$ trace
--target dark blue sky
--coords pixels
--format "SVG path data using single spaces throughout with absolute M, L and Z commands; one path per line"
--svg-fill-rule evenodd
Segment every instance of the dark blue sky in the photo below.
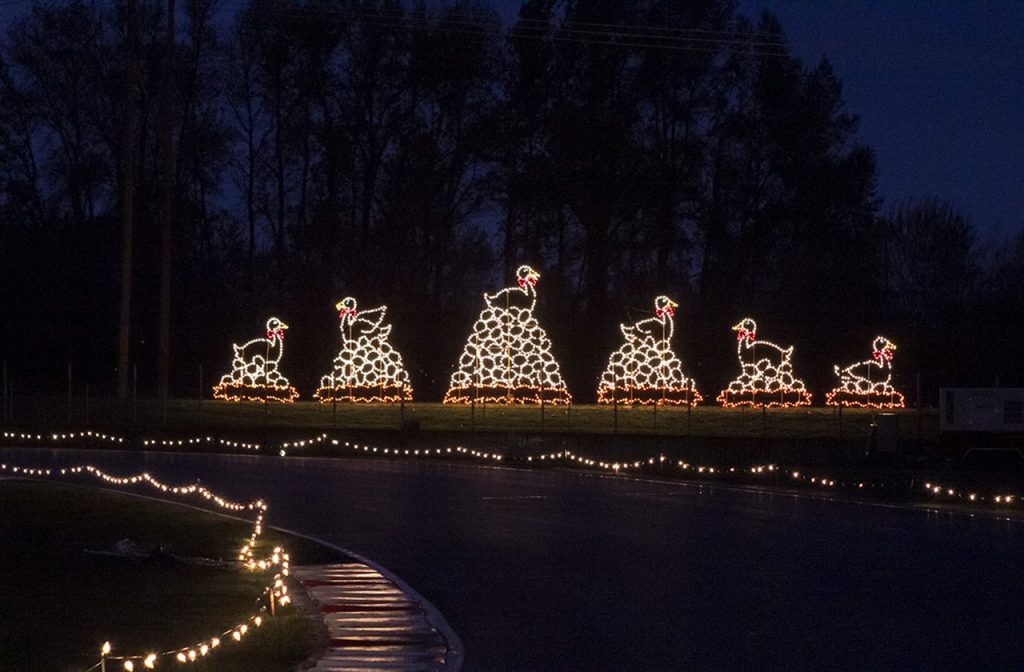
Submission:
M 796 55 L 810 66 L 827 56 L 843 83 L 848 110 L 862 117 L 858 141 L 873 147 L 878 154 L 879 190 L 883 211 L 909 197 L 937 197 L 950 200 L 985 232 L 1006 233 L 1024 228 L 1024 1 L 886 0 L 739 0 L 741 12 L 755 18 L 765 9 L 778 16 Z M 0 18 L 9 19 L 30 7 L 29 0 L 0 0 Z M 507 24 L 513 21 L 522 0 L 493 0 Z
M 755 19 L 765 9 L 778 16 L 792 46 L 793 53 L 812 67 L 823 57 L 830 59 L 843 83 L 848 110 L 862 117 L 858 141 L 874 148 L 878 156 L 879 189 L 883 212 L 909 197 L 938 197 L 951 201 L 985 232 L 996 234 L 1024 229 L 1024 1 L 888 0 L 739 0 L 740 11 Z M 514 20 L 520 0 L 496 0 L 506 22 Z
M 808 0 L 742 0 L 742 12 L 756 16 L 765 8 L 778 16 L 796 55 L 810 65 L 827 56 L 843 81 L 848 110 L 861 115 L 859 139 L 878 153 L 879 194 L 884 200 L 883 210 L 907 197 L 934 195 L 951 200 L 984 231 L 1006 232 L 1024 227 L 1024 2 L 911 1 L 812 2 Z

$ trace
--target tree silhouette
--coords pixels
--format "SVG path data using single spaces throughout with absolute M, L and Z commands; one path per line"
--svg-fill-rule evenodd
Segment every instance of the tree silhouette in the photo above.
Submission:
M 422 399 L 440 399 L 475 309 L 476 287 L 497 285 L 524 258 L 545 268 L 545 290 L 536 309 L 557 347 L 567 384 L 586 402 L 608 352 L 617 346 L 616 325 L 650 318 L 650 296 L 676 297 L 688 326 L 679 333 L 689 373 L 713 390 L 729 381 L 734 353 L 724 334 L 739 314 L 770 315 L 779 341 L 798 344 L 809 388 L 832 386 L 831 364 L 882 331 L 901 344 L 901 371 L 927 370 L 926 383 L 1020 375 L 979 343 L 980 325 L 1002 322 L 1020 308 L 1018 259 L 1009 250 L 985 265 L 968 220 L 939 201 L 910 202 L 880 217 L 874 153 L 857 142 L 857 116 L 845 108 L 840 76 L 826 60 L 807 67 L 792 55 L 780 22 L 769 13 L 749 19 L 730 2 L 527 0 L 507 28 L 487 2 L 401 3 L 252 0 L 235 9 L 197 0 L 174 4 L 175 31 L 163 2 L 148 0 L 111 7 L 62 0 L 29 8 L 0 38 L 0 261 L 6 270 L 0 300 L 19 328 L 3 334 L 3 356 L 59 385 L 59 362 L 75 359 L 92 381 L 126 392 L 128 362 L 138 362 L 142 389 L 161 389 L 163 362 L 170 391 L 193 390 L 196 363 L 215 364 L 236 324 L 256 311 L 289 314 L 296 350 L 324 355 L 294 362 L 297 386 L 312 390 L 336 344 L 322 309 L 347 293 L 389 306 L 411 378 Z M 162 263 L 163 230 L 174 244 L 174 268 Z M 88 336 L 80 346 L 63 336 L 69 324 Z M 1009 344 L 1013 329 L 991 328 L 991 336 Z M 128 303 L 117 301 L 110 288 L 132 292 Z

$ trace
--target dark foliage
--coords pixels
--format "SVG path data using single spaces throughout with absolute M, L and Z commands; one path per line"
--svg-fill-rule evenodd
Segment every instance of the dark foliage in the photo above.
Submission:
M 134 267 L 130 362 L 137 362 L 142 390 L 155 387 L 160 253 L 158 135 L 164 82 L 173 81 L 174 169 L 171 389 L 190 393 L 201 362 L 210 381 L 227 362 L 230 342 L 258 334 L 267 314 L 279 314 L 292 325 L 287 374 L 304 391 L 326 370 L 336 347 L 335 301 L 350 293 L 366 305 L 389 303 L 395 344 L 404 353 L 420 399 L 439 399 L 484 290 L 496 288 L 524 261 L 542 270 L 540 310 L 577 399 L 589 400 L 621 322 L 642 317 L 657 292 L 680 301 L 678 346 L 699 384 L 712 394 L 734 371 L 731 325 L 745 314 L 757 317 L 764 337 L 797 345 L 797 361 L 812 388 L 831 386 L 831 363 L 862 354 L 879 331 L 901 344 L 901 385 L 911 391 L 913 371 L 923 371 L 928 389 L 947 383 L 1021 382 L 1020 364 L 1002 360 L 1024 315 L 1022 241 L 986 264 L 968 220 L 941 202 L 908 203 L 886 215 L 879 213 L 873 151 L 856 143 L 857 117 L 844 109 L 841 80 L 826 60 L 809 67 L 790 55 L 782 28 L 773 16 L 744 17 L 729 0 L 527 1 L 510 27 L 483 1 L 446 4 L 308 0 L 252 0 L 229 15 L 208 0 L 179 2 L 172 79 L 164 71 L 165 5 L 155 0 L 138 1 L 139 51 L 127 50 L 125 8 L 77 1 L 38 4 L 10 26 L 0 45 L 0 298 L 4 319 L 0 352 L 18 380 L 59 388 L 68 361 L 101 392 L 113 390 L 116 378 L 120 242 L 119 179 L 128 53 L 138 53 L 139 83 L 135 108 Z

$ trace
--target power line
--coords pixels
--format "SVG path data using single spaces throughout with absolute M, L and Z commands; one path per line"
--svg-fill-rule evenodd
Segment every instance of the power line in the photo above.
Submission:
M 638 24 L 610 23 L 603 23 L 574 20 L 554 24 L 546 19 L 533 19 L 526 17 L 519 18 L 509 27 L 510 29 L 522 24 L 533 24 L 542 28 L 580 26 L 595 28 L 613 28 L 622 30 L 641 31 L 661 33 L 669 32 L 680 33 L 692 33 L 742 38 L 747 37 L 753 37 L 750 34 L 734 30 L 717 30 L 664 26 L 654 26 Z M 361 13 L 396 18 L 407 18 L 417 16 L 410 12 L 383 9 Z M 314 9 L 318 11 L 339 13 L 355 13 L 351 10 L 335 9 L 292 5 L 286 9 Z M 781 40 L 764 42 L 763 38 L 759 38 L 763 42 L 773 44 L 777 46 L 788 46 L 786 42 Z M 445 20 L 443 16 L 440 20 Z
M 521 18 L 510 26 L 455 16 L 423 16 L 399 10 L 362 11 L 276 3 L 270 6 L 233 0 L 228 0 L 220 6 L 234 6 L 237 16 L 243 12 L 296 20 L 320 21 L 324 19 L 387 28 L 414 30 L 433 30 L 468 36 L 503 36 L 511 40 L 532 40 L 584 45 L 706 53 L 719 53 L 725 49 L 737 47 L 758 55 L 786 55 L 788 44 L 737 31 L 673 27 L 657 27 L 635 24 L 570 21 L 551 23 L 544 19 Z M 0 0 L 0 8 L 34 3 L 38 0 Z
M 0 7 L 4 7 L 13 6 L 35 2 L 37 0 L 5 0 L 0 3 Z
M 491 33 L 524 31 L 566 33 L 577 35 L 587 35 L 654 39 L 662 41 L 719 43 L 740 43 L 758 46 L 789 47 L 785 41 L 767 40 L 762 37 L 738 31 L 717 31 L 676 27 L 655 27 L 633 24 L 604 24 L 589 22 L 572 21 L 553 23 L 538 19 L 520 20 L 508 27 L 468 18 L 435 15 L 424 19 L 433 19 L 435 26 L 453 25 L 461 27 L 472 28 Z M 265 14 L 282 14 L 290 16 L 329 15 L 357 20 L 369 20 L 403 26 L 420 17 L 415 14 L 383 10 L 374 12 L 291 5 L 281 5 L 274 7 L 233 3 L 238 6 Z
M 510 39 L 530 39 L 591 45 L 718 53 L 722 47 L 745 47 L 766 55 L 785 55 L 785 43 L 760 41 L 753 39 L 691 38 L 675 35 L 646 35 L 642 33 L 585 31 L 553 26 L 547 27 L 543 30 L 518 27 L 507 28 L 470 20 L 436 19 L 433 25 L 414 25 L 407 15 L 401 16 L 299 7 L 273 8 L 245 5 L 245 10 L 261 15 L 319 22 L 326 17 L 359 25 L 370 25 L 386 28 L 421 30 L 435 30 L 474 36 L 506 36 Z

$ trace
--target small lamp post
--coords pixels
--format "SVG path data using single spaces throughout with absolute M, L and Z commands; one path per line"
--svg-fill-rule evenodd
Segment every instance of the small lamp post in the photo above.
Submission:
M 100 666 L 101 672 L 107 672 L 106 661 L 107 658 L 111 652 L 112 648 L 109 641 L 105 641 L 101 648 L 101 659 Z

